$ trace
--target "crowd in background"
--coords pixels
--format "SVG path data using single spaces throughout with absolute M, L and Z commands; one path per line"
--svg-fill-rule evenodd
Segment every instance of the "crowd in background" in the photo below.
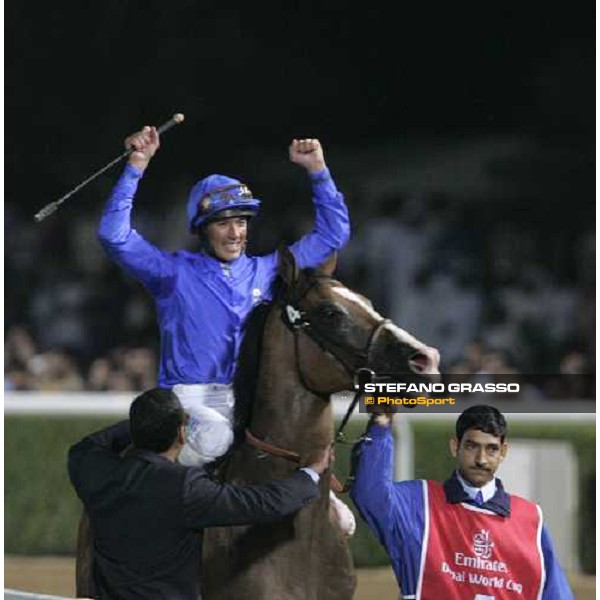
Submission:
M 392 197 L 380 205 L 380 214 L 362 219 L 363 226 L 342 256 L 345 278 L 371 299 L 382 313 L 407 330 L 441 351 L 442 370 L 463 373 L 487 372 L 556 373 L 591 373 L 595 358 L 595 236 L 592 224 L 582 224 L 578 236 L 571 242 L 553 236 L 546 224 L 516 217 L 507 206 L 505 216 L 484 204 L 477 207 L 453 205 L 446 198 Z
M 337 276 L 342 282 L 371 299 L 378 311 L 423 341 L 441 350 L 442 371 L 461 373 L 592 373 L 595 360 L 595 237 L 592 223 L 580 223 L 576 235 L 560 234 L 560 225 L 531 220 L 511 207 L 461 204 L 448 198 L 393 194 L 368 207 L 350 192 L 347 197 L 354 229 L 352 239 L 339 256 Z M 65 214 L 40 227 L 16 212 L 5 211 L 5 390 L 136 391 L 153 386 L 156 380 L 158 333 L 151 299 L 142 286 L 119 271 L 103 253 L 95 237 L 98 215 Z M 310 227 L 312 216 L 305 198 L 302 218 L 289 209 L 289 203 L 269 202 L 251 234 L 251 249 L 260 253 L 272 250 L 279 240 L 294 241 Z M 165 249 L 194 248 L 194 239 L 186 238 L 181 206 L 174 202 L 164 219 L 156 219 L 156 207 L 137 211 L 136 226 L 146 237 Z

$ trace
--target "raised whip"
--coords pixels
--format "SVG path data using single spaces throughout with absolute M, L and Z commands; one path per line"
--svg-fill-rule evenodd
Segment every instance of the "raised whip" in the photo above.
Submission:
M 133 147 L 128 149 L 90 176 L 60 198 L 48 204 L 39 211 L 34 217 L 36 222 L 40 222 L 56 211 L 60 205 L 82 188 L 123 159 L 129 156 L 135 150 Z M 175 113 L 169 120 L 158 127 L 157 132 L 161 134 L 167 131 L 184 120 L 184 115 L 180 113 Z

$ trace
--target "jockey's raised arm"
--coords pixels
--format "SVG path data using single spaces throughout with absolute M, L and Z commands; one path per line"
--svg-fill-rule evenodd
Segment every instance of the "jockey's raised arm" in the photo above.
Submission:
M 337 189 L 325 162 L 323 149 L 318 139 L 294 140 L 289 148 L 290 160 L 306 169 L 311 179 L 313 190 L 313 201 L 315 208 L 315 223 L 312 231 L 290 246 L 298 264 L 299 268 L 315 267 L 323 263 L 333 251 L 341 249 L 347 242 L 350 236 L 350 225 L 348 212 L 343 196 Z

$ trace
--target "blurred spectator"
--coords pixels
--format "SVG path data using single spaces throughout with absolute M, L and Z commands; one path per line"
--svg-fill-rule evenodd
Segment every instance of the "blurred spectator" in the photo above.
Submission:
M 88 323 L 87 310 L 90 297 L 83 276 L 65 267 L 62 271 L 49 270 L 43 282 L 32 295 L 30 307 L 30 317 L 37 334 L 36 338 L 43 349 L 50 349 L 58 347 L 67 348 L 78 354 L 89 355 L 91 340 Z
M 478 341 L 474 341 L 466 344 L 463 356 L 458 359 L 449 369 L 449 373 L 471 375 L 512 375 L 520 373 L 511 363 L 506 353 L 501 350 L 491 348 L 487 348 Z
M 5 336 L 4 353 L 4 366 L 5 374 L 4 389 L 22 391 L 30 390 L 35 388 L 35 382 L 33 374 L 29 371 L 31 363 L 37 352 L 36 346 L 28 331 L 24 327 L 18 326 L 14 326 L 8 330 Z
M 4 387 L 5 391 L 28 391 L 36 389 L 35 383 L 30 373 L 25 370 L 11 368 L 5 371 Z
M 37 352 L 36 346 L 30 334 L 24 327 L 19 326 L 15 326 L 9 329 L 5 337 L 4 353 L 5 369 L 26 369 L 29 362 Z
M 149 388 L 149 386 L 155 385 L 157 374 L 157 369 L 155 356 L 146 348 L 133 348 L 126 351 L 122 357 L 122 369 L 131 382 L 132 390 L 142 391 Z
M 84 381 L 78 370 L 76 363 L 71 356 L 64 352 L 58 351 L 50 351 L 45 353 L 34 356 L 29 363 L 29 369 L 35 378 L 35 388 L 42 391 L 80 391 L 84 389 Z
M 14 326 L 6 331 L 4 351 L 4 390 L 9 391 L 82 391 L 141 391 L 156 385 L 157 358 L 153 350 L 145 347 L 115 348 L 109 356 L 94 359 L 88 367 L 79 364 L 68 351 L 56 349 L 41 353 L 32 337 L 24 327 Z
M 155 354 L 150 349 L 137 347 L 132 349 L 118 348 L 111 353 L 109 358 L 103 358 L 93 361 L 88 371 L 87 388 L 91 391 L 141 391 L 151 386 L 155 386 L 157 367 Z
M 87 385 L 87 390 L 101 392 L 111 390 L 111 381 L 112 367 L 110 361 L 106 358 L 98 358 L 92 362 L 88 372 Z
M 578 350 L 574 350 L 566 353 L 560 361 L 560 398 L 569 398 L 595 397 L 594 380 L 590 377 L 586 377 L 592 370 L 592 366 L 587 356 L 582 352 Z
M 589 366 L 586 356 L 582 353 L 575 350 L 564 355 L 560 362 L 560 374 L 577 375 L 589 373 L 591 364 Z
M 494 351 L 492 350 L 483 355 L 483 358 L 480 370 L 475 373 L 482 374 L 509 375 L 518 374 L 518 371 L 509 365 L 505 354 L 500 351 Z

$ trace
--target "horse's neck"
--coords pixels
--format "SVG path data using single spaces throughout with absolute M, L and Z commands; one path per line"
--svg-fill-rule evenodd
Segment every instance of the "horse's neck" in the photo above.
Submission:
M 333 428 L 331 406 L 330 402 L 306 390 L 300 380 L 295 352 L 293 334 L 283 325 L 277 311 L 273 311 L 269 316 L 265 326 L 257 389 L 250 428 L 254 434 L 274 444 L 296 452 L 303 456 L 319 447 L 323 447 L 331 441 Z

